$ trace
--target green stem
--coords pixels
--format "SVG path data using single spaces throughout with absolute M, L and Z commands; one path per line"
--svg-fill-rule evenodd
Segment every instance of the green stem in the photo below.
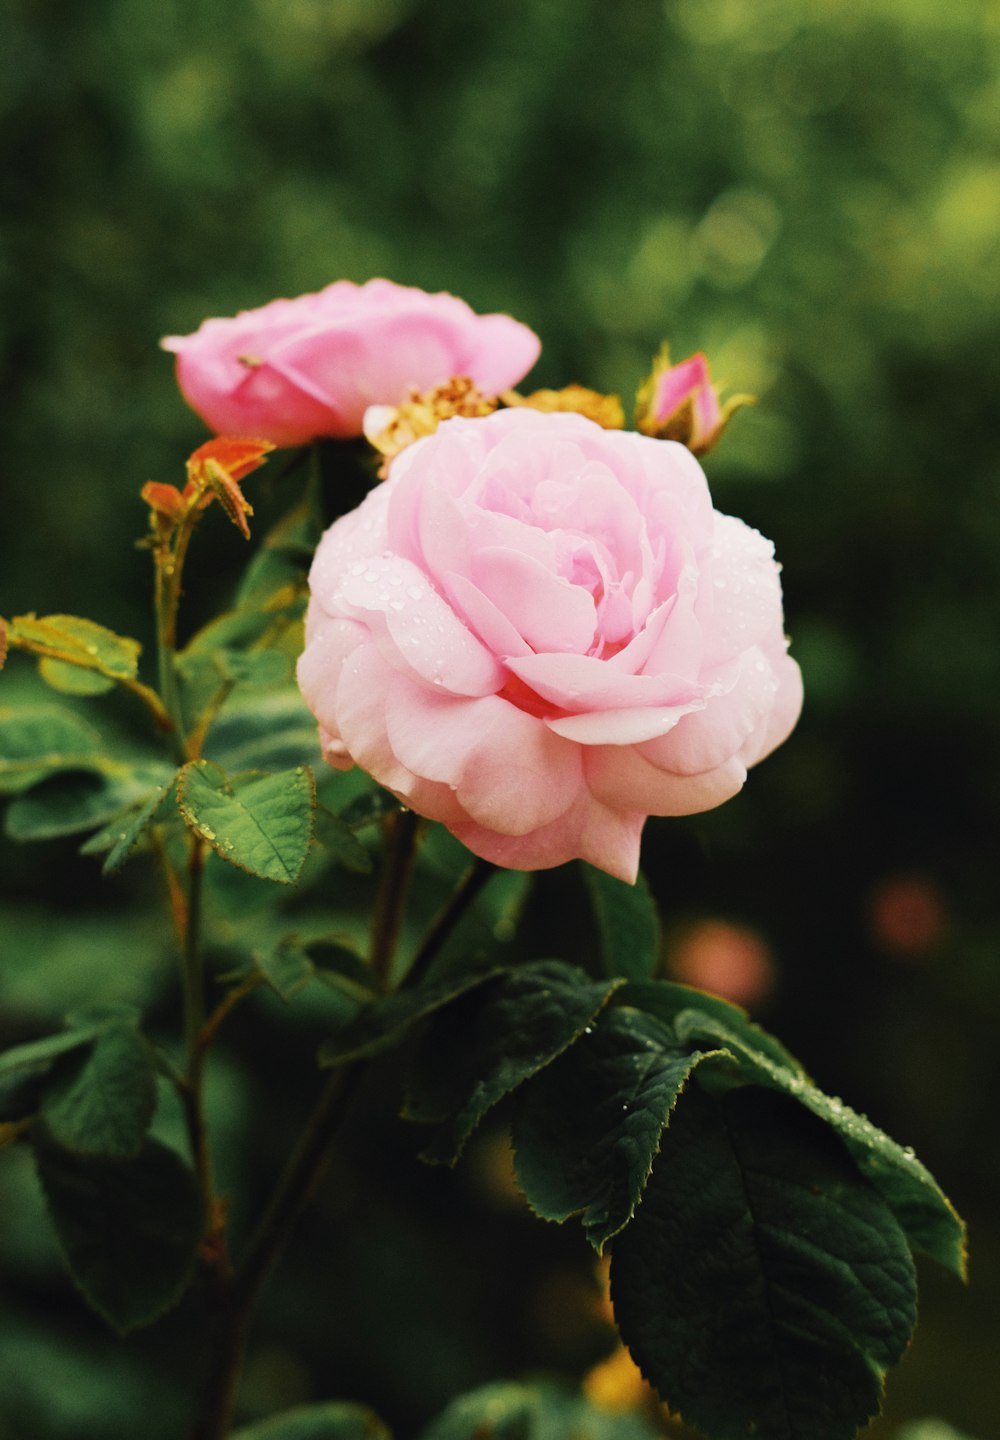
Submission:
M 458 886 L 433 921 L 407 972 L 404 983 L 409 989 L 420 983 L 443 946 L 491 877 L 498 872 L 498 867 L 492 863 L 476 857 L 459 882 Z
M 385 856 L 379 885 L 373 929 L 370 967 L 377 986 L 383 991 L 390 988 L 391 970 L 403 917 L 409 885 L 416 854 L 416 838 L 421 818 L 413 811 L 401 810 L 388 815 L 385 822 Z
M 184 1025 L 185 1069 L 182 1097 L 189 1140 L 202 1206 L 204 1230 L 207 1237 L 216 1224 L 215 1201 L 204 1112 L 204 1065 L 206 1049 L 203 1039 L 205 1024 L 204 979 L 201 946 L 202 905 L 205 846 L 200 838 L 192 836 L 188 867 L 187 901 L 181 964 Z
M 181 762 L 189 758 L 176 666 L 177 617 L 181 592 L 181 583 L 187 550 L 198 516 L 197 510 L 193 508 L 181 522 L 171 545 L 164 545 L 154 550 L 155 570 L 155 590 L 159 687 L 164 706 L 172 721 L 175 750 Z
M 328 1160 L 331 1143 L 347 1106 L 366 1068 L 365 1061 L 336 1070 L 325 1084 L 304 1131 L 249 1242 L 231 1283 L 220 1296 L 210 1341 L 202 1391 L 190 1440 L 224 1440 L 229 1431 L 251 1321 L 261 1290 L 312 1195 Z M 391 970 L 415 854 L 419 817 L 404 809 L 387 820 L 387 848 L 376 906 L 371 959 L 373 971 L 384 987 Z

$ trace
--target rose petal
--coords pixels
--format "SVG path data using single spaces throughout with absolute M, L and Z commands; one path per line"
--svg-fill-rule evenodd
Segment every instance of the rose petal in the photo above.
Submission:
M 507 668 L 527 684 L 541 697 L 562 709 L 572 712 L 610 711 L 618 709 L 684 706 L 701 697 L 702 687 L 678 675 L 667 673 L 635 675 L 613 669 L 603 659 L 585 655 L 544 653 L 506 659 Z
M 456 699 L 400 679 L 385 697 L 387 731 L 394 755 L 413 773 L 452 787 L 470 819 L 505 834 L 523 834 L 553 821 L 572 804 L 582 785 L 582 765 L 578 749 L 550 734 L 542 723 L 499 697 Z
M 708 699 L 703 709 L 683 717 L 670 733 L 643 746 L 641 754 L 653 764 L 676 773 L 690 775 L 712 770 L 737 753 L 774 704 L 778 683 L 772 667 L 761 650 L 755 646 L 718 676 L 716 695 Z
M 502 666 L 458 618 L 444 599 L 434 590 L 423 573 L 409 561 L 390 553 L 355 563 L 342 581 L 340 592 L 344 609 L 367 622 L 384 656 L 394 664 L 406 667 L 427 681 L 460 695 L 482 695 L 495 692 L 505 682 Z
M 665 735 L 687 714 L 704 706 L 705 702 L 700 696 L 682 704 L 623 709 L 599 710 L 568 716 L 545 717 L 544 723 L 556 734 L 584 746 L 633 746 Z
M 474 823 L 460 823 L 453 826 L 453 833 L 474 853 L 500 866 L 530 871 L 553 867 L 579 857 L 628 883 L 634 883 L 638 874 L 641 834 L 645 819 L 645 811 L 623 812 L 600 804 L 590 796 L 582 796 L 570 812 L 551 824 L 523 836 L 506 836 Z
M 714 541 L 703 562 L 702 597 L 712 596 L 711 617 L 705 621 L 706 642 L 704 659 L 707 666 L 720 664 L 755 645 L 763 643 L 781 622 L 781 586 L 772 543 L 738 518 L 719 514 L 716 518 Z
M 638 750 L 630 747 L 597 747 L 587 752 L 586 765 L 587 785 L 598 800 L 627 809 L 642 809 L 646 814 L 677 816 L 698 813 L 715 807 L 739 792 L 746 779 L 746 767 L 739 758 L 733 757 L 714 769 L 698 775 L 678 775 L 659 768 L 646 760 Z
M 470 578 L 510 621 L 521 636 L 535 650 L 585 653 L 593 642 L 596 625 L 596 609 L 590 593 L 553 573 L 532 557 L 514 550 L 490 546 L 474 554 Z

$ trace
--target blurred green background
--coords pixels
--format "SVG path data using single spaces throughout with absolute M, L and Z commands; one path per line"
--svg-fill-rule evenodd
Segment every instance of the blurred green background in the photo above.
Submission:
M 821 1081 L 919 1152 L 972 1223 L 971 1289 L 924 1269 L 919 1338 L 892 1379 L 880 1437 L 933 1413 L 976 1440 L 1000 1437 L 995 1359 L 1000 1347 L 1000 1093 L 997 823 L 1000 816 L 1000 540 L 996 422 L 1000 367 L 1000 8 L 987 0 L 507 0 L 159 0 L 10 0 L 0 20 L 2 483 L 0 611 L 74 611 L 150 640 L 140 484 L 172 479 L 205 431 L 181 400 L 157 338 L 274 298 L 380 274 L 514 313 L 543 336 L 537 384 L 580 382 L 631 396 L 663 337 L 678 357 L 704 347 L 722 381 L 761 396 L 706 464 L 717 502 L 773 537 L 784 568 L 787 624 L 806 679 L 806 712 L 792 740 L 718 813 L 647 827 L 646 863 L 668 923 L 670 972 L 745 996 Z M 386 1087 L 344 1139 L 336 1176 L 302 1226 L 255 1333 L 243 1403 L 247 1415 L 326 1395 L 366 1399 L 407 1433 L 458 1389 L 535 1367 L 577 1375 L 609 1348 L 581 1235 L 531 1222 L 505 1191 L 500 1135 L 489 1132 L 456 1176 L 422 1170 Z M 0 1432 L 1 1440 L 108 1440 L 181 1434 L 197 1311 L 191 1307 L 123 1346 L 92 1322 L 60 1271 L 20 1153 L 1 1157 Z M 109 885 L 68 841 L 21 849 L 2 841 L 0 1041 L 34 1035 L 82 997 L 139 999 L 173 1023 L 164 938 L 140 919 L 156 888 L 140 864 Z M 263 1001 L 236 1029 L 216 1068 L 214 1105 L 233 1184 L 260 1191 L 310 1090 L 312 1031 Z M 526 945 L 571 954 L 574 878 L 552 875 L 529 911 Z M 195 607 L 224 596 L 244 555 L 220 526 L 201 560 Z M 9 697 L 27 691 L 29 666 L 16 657 L 0 683 Z M 54 885 L 68 924 L 57 935 L 43 906 Z M 262 510 L 281 503 L 263 480 Z

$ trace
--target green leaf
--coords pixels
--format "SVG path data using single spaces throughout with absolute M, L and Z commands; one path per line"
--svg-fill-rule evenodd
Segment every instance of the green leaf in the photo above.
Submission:
M 245 686 L 266 688 L 284 683 L 290 678 L 292 667 L 292 657 L 284 652 L 270 648 L 242 651 L 226 647 L 215 654 L 215 663 L 224 678 Z
M 114 688 L 116 681 L 100 672 L 83 668 L 74 664 L 42 656 L 39 662 L 38 668 L 41 678 L 53 689 L 61 693 L 83 696 L 95 696 L 107 693 Z
M 964 1224 L 930 1172 L 913 1155 L 836 1097 L 828 1097 L 813 1084 L 797 1061 L 776 1039 L 750 1021 L 743 1009 L 691 988 L 665 982 L 627 986 L 618 998 L 647 1010 L 671 1026 L 679 1042 L 688 1047 L 723 1047 L 729 1058 L 716 1057 L 702 1074 L 707 1085 L 711 1075 L 719 1089 L 750 1083 L 784 1091 L 838 1132 L 858 1166 L 883 1196 L 903 1228 L 911 1245 L 965 1279 L 967 1255 Z
M 264 544 L 252 557 L 243 574 L 236 597 L 240 606 L 263 604 L 289 593 L 300 591 L 304 581 L 304 566 L 290 558 L 279 549 L 269 548 Z
M 245 649 L 259 640 L 274 624 L 274 614 L 256 606 L 248 606 L 220 614 L 195 633 L 177 656 L 177 662 L 182 670 L 186 669 L 194 656 L 210 658 L 223 649 Z
M 717 1440 L 745 1440 L 751 1433 L 783 1440 L 850 1440 L 880 1406 L 885 1370 L 903 1354 L 916 1320 L 916 1277 L 904 1235 L 884 1200 L 859 1174 L 836 1136 L 786 1097 L 749 1086 L 713 1101 L 693 1086 L 681 1099 L 635 1219 L 615 1240 L 612 1267 L 612 1298 L 621 1335 L 641 1369 L 673 1410 Z
M 230 700 L 213 724 L 205 747 L 206 755 L 232 774 L 251 769 L 268 770 L 291 768 L 301 764 L 319 764 L 322 760 L 316 721 L 296 689 L 289 686 L 238 703 L 236 699 Z
M 102 874 L 107 875 L 118 872 L 131 855 L 141 839 L 151 825 L 167 818 L 172 810 L 169 798 L 177 775 L 166 784 L 159 785 L 137 808 L 133 807 L 120 816 L 117 824 L 111 828 L 111 843 L 102 867 Z M 80 853 L 86 853 L 85 846 Z
M 72 1051 L 91 1044 L 103 1025 L 102 1021 L 86 1022 L 65 1030 L 0 1052 L 0 1120 L 14 1120 L 31 1113 L 37 1108 L 44 1083 L 57 1060 Z
M 967 1258 L 965 1225 L 932 1175 L 910 1150 L 901 1146 L 839 1098 L 825 1095 L 798 1069 L 793 1071 L 743 1047 L 739 1038 L 719 1022 L 712 1022 L 702 1014 L 690 1027 L 685 1023 L 690 1012 L 681 1012 L 676 1023 L 682 1034 L 692 1028 L 703 1041 L 711 1033 L 733 1059 L 714 1062 L 729 1083 L 743 1084 L 748 1081 L 782 1091 L 793 1098 L 836 1131 L 860 1169 L 889 1205 L 913 1248 L 929 1256 L 961 1278 L 966 1278 Z
M 654 1018 L 630 1008 L 614 1006 L 605 1008 L 575 1043 L 520 1090 L 512 1131 L 518 1181 L 531 1208 L 544 1219 L 562 1221 L 579 1212 L 587 1237 L 598 1251 L 631 1220 L 646 1184 L 674 1105 L 693 1070 L 707 1055 L 682 1051 L 667 1028 Z
M 372 972 L 367 962 L 339 936 L 312 938 L 308 943 L 310 958 L 316 969 L 317 978 L 331 988 L 364 1004 L 376 999 L 377 991 Z
M 359 1404 L 344 1402 L 326 1402 L 299 1406 L 280 1415 L 267 1418 L 233 1432 L 231 1440 L 390 1440 L 390 1432 L 373 1411 Z
M 496 969 L 476 975 L 466 974 L 410 990 L 404 990 L 378 999 L 365 1006 L 350 1022 L 322 1044 L 318 1053 L 319 1063 L 324 1066 L 333 1066 L 381 1053 L 395 1046 L 405 1037 L 415 1024 L 469 990 L 482 985 L 499 974 Z
M 0 793 L 18 793 L 31 787 L 57 771 L 98 769 L 102 766 L 101 739 L 97 732 L 70 712 L 49 707 L 27 707 L 22 709 L 0 711 Z
M 650 981 L 629 984 L 619 997 L 620 1002 L 634 1006 L 655 1016 L 676 1029 L 678 1018 L 683 1012 L 683 1039 L 694 1045 L 705 1043 L 711 1047 L 719 1041 L 721 1033 L 717 1027 L 721 1022 L 728 1036 L 738 1039 L 743 1047 L 799 1074 L 804 1073 L 799 1063 L 778 1040 L 750 1019 L 745 1010 L 718 997 L 679 983 L 663 981 Z
M 123 637 L 92 621 L 76 616 L 57 614 L 39 617 L 30 614 L 17 617 L 9 623 L 8 631 L 10 643 L 34 653 L 93 670 L 114 680 L 135 679 L 142 645 L 130 638 Z
M 431 1025 L 409 1076 L 404 1114 L 412 1120 L 436 1124 L 438 1128 L 421 1157 L 433 1163 L 455 1163 L 471 1133 L 490 1109 L 573 1043 L 584 1032 L 621 982 L 614 980 L 593 981 L 581 970 L 562 961 L 544 960 L 509 970 L 447 1004 Z
M 179 1300 L 193 1274 L 201 1228 L 200 1200 L 193 1175 L 174 1151 L 148 1138 L 138 1156 L 129 1160 L 80 1156 L 53 1144 L 37 1127 L 33 1132 L 37 1171 L 61 1249 L 72 1278 L 89 1304 L 121 1335 L 155 1320 Z
M 157 1095 L 155 1060 L 149 1045 L 133 1023 L 110 1024 L 98 1037 L 88 1053 L 58 1067 L 55 1077 L 45 1089 L 40 1112 L 49 1132 L 58 1145 L 77 1154 L 128 1157 L 138 1155 L 156 1107 Z
M 183 821 L 227 862 L 254 875 L 283 884 L 294 884 L 300 875 L 311 844 L 316 788 L 311 769 L 303 767 L 273 775 L 249 774 L 231 779 L 216 765 L 202 760 L 187 764 L 180 773 L 177 798 Z
M 315 978 L 315 968 L 300 937 L 295 934 L 282 938 L 277 944 L 265 950 L 254 950 L 253 955 L 254 961 L 269 986 L 284 1001 L 289 1001 Z
M 634 886 L 584 862 L 579 862 L 597 921 L 603 960 L 607 974 L 623 976 L 630 980 L 642 981 L 651 979 L 657 969 L 660 945 L 660 924 L 656 907 L 645 878 L 640 871 Z
M 53 775 L 27 793 L 16 798 L 9 806 L 5 821 L 5 829 L 10 838 L 20 841 L 41 841 L 91 830 L 104 824 L 126 806 L 148 795 L 150 786 L 170 773 L 168 767 L 153 763 L 133 765 L 108 763 L 102 772 L 85 773 L 73 772 Z
M 455 1400 L 422 1432 L 420 1440 L 656 1440 L 663 1432 L 643 1416 L 635 1412 L 617 1413 L 597 1408 L 582 1397 L 552 1384 L 527 1384 L 500 1382 L 485 1386 Z
M 396 813 L 402 808 L 401 803 L 397 797 L 373 784 L 370 789 L 351 800 L 341 813 L 340 818 L 353 832 L 379 822 L 387 815 Z
M 373 867 L 371 855 L 358 840 L 348 825 L 325 806 L 318 805 L 316 815 L 316 842 L 326 848 L 333 858 L 346 869 L 359 874 L 370 874 Z

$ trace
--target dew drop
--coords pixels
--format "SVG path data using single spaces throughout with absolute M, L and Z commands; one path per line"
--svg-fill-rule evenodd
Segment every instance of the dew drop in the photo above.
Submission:
M 377 571 L 371 569 L 365 570 L 364 577 L 365 581 L 371 583 L 375 582 L 379 577 Z
M 423 598 L 423 589 L 417 585 L 412 585 L 407 587 L 407 595 L 414 600 L 419 600 Z
M 395 599 L 390 601 L 390 607 L 395 611 L 402 611 L 405 607 L 405 602 L 401 599 Z
M 367 568 L 365 562 L 356 562 L 351 568 L 351 574 L 354 576 L 360 576 Z

